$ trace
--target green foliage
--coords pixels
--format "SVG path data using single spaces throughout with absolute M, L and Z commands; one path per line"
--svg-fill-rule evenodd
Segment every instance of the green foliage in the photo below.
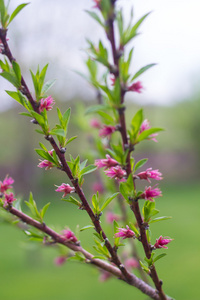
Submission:
M 125 182 L 121 182 L 120 185 L 120 192 L 125 199 L 128 203 L 132 203 L 132 201 L 135 197 L 136 196 L 134 184 L 132 175 L 131 173 L 128 177 L 127 181 Z
M 158 211 L 155 207 L 155 202 L 151 201 L 145 201 L 144 205 L 142 210 L 144 218 L 144 222 L 147 222 L 148 223 L 152 217 L 159 213 L 159 209 Z
M 2 76 L 4 78 L 17 88 L 20 88 L 21 84 L 21 73 L 19 65 L 14 61 L 12 63 L 12 68 L 6 59 L 4 63 L 1 59 L 0 62 L 0 66 L 2 70 L 2 73 L 1 71 L 0 76 Z
M 61 200 L 72 203 L 73 204 L 79 207 L 80 209 L 81 205 L 81 204 L 75 197 L 71 196 L 68 198 L 62 198 Z
M 40 73 L 40 71 L 39 65 L 36 72 L 36 74 L 35 74 L 30 70 L 31 75 L 34 87 L 36 100 L 38 101 L 41 99 L 46 97 L 46 92 L 52 87 L 55 82 L 55 80 L 51 80 L 45 83 L 44 82 L 48 66 L 48 64 L 46 64 L 41 71 Z
M 33 217 L 41 223 L 43 223 L 44 216 L 50 204 L 51 203 L 47 203 L 39 212 L 36 204 L 36 203 L 33 198 L 32 192 L 31 194 L 30 192 L 29 201 L 25 201 L 26 204 L 29 208 Z
M 10 2 L 9 0 L 7 6 L 5 6 L 5 2 L 4 0 L 0 0 L 0 20 L 2 27 L 2 28 L 6 29 L 8 26 L 19 13 L 25 6 L 29 4 L 29 3 L 20 4 L 12 13 L 11 15 L 8 14 L 8 10 L 9 2 Z
M 36 153 L 44 159 L 49 161 L 53 163 L 55 167 L 61 168 L 60 163 L 55 152 L 56 151 L 52 151 L 52 156 L 49 152 L 45 146 L 41 143 L 39 143 L 42 149 L 35 149 Z
M 146 14 L 141 18 L 133 25 L 132 26 L 133 18 L 133 12 L 131 9 L 130 21 L 126 29 L 124 27 L 124 22 L 122 12 L 122 10 L 119 10 L 117 14 L 117 21 L 120 38 L 120 45 L 123 46 L 124 46 L 135 37 L 138 35 L 138 29 L 143 22 L 149 14 L 149 13 Z

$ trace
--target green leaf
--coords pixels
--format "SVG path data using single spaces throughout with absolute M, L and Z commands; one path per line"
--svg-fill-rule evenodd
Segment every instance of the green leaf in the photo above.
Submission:
M 87 13 L 95 20 L 103 27 L 104 27 L 104 24 L 103 23 L 99 17 L 95 12 L 90 12 L 92 11 L 85 10 L 86 14 Z
M 52 80 L 50 80 L 45 83 L 42 89 L 42 93 L 41 96 L 46 94 L 46 93 L 54 84 L 56 80 L 54 79 Z
M 18 83 L 19 88 L 21 85 L 21 72 L 19 64 L 17 62 L 13 61 L 12 64 L 14 72 L 16 76 Z
M 81 206 L 81 204 L 77 199 L 72 196 L 68 197 L 70 198 L 61 198 L 61 200 L 72 203 L 73 204 L 74 204 L 79 207 Z
M 134 169 L 134 173 L 136 171 L 144 165 L 148 160 L 149 159 L 142 159 L 136 163 Z
M 153 63 L 153 64 L 149 64 L 144 67 L 142 67 L 139 71 L 138 70 L 132 78 L 131 81 L 133 81 L 134 80 L 146 71 L 157 64 Z
M 82 231 L 89 229 L 94 229 L 94 225 L 88 225 L 83 227 L 79 230 Z
M 80 173 L 79 174 L 80 176 L 91 173 L 92 172 L 96 170 L 97 168 L 97 167 L 93 165 L 90 165 L 82 169 Z
M 141 268 L 148 274 L 150 274 L 150 271 L 148 267 L 141 261 L 139 261 Z
M 92 197 L 92 204 L 94 209 L 94 213 L 97 214 L 100 212 L 99 205 L 98 193 L 98 191 L 96 195 L 95 193 Z
M 138 132 L 141 126 L 143 119 L 143 109 L 139 109 L 141 110 L 138 110 L 136 114 L 134 116 L 131 122 L 131 126 L 134 132 L 134 134 L 135 136 Z
M 120 192 L 127 202 L 129 203 L 129 191 L 127 185 L 125 183 L 121 182 L 119 188 Z
M 45 126 L 45 121 L 43 116 L 39 114 L 34 111 L 31 111 L 31 113 L 32 115 L 42 128 L 43 130 Z
M 153 261 L 154 263 L 163 257 L 167 255 L 166 253 L 163 253 L 159 255 L 154 258 Z
M 18 6 L 17 7 L 13 12 L 10 17 L 9 19 L 8 26 L 12 21 L 17 15 L 25 6 L 29 4 L 30 3 L 23 3 L 25 4 L 21 4 Z
M 76 136 L 73 137 L 67 140 L 66 145 L 70 143 L 78 137 Z
M 41 209 L 40 213 L 41 219 L 43 219 L 45 214 L 47 210 L 50 205 L 50 202 L 48 203 Z
M 101 211 L 103 211 L 114 198 L 118 195 L 119 195 L 119 192 L 115 193 L 111 196 L 112 197 L 107 198 L 101 208 Z
M 149 221 L 149 223 L 153 223 L 166 220 L 171 219 L 173 218 L 170 216 L 162 216 L 164 217 L 159 217 Z
M 104 105 L 94 105 L 90 106 L 90 107 L 86 109 L 85 114 L 85 115 L 89 114 L 92 114 L 97 113 L 103 110 L 105 110 L 108 108 Z
M 151 138 L 151 135 L 158 132 L 163 131 L 163 129 L 161 128 L 152 128 L 145 130 L 139 134 L 138 138 L 137 136 L 137 141 L 135 142 L 139 142 L 145 139 L 147 139 Z
M 63 137 L 66 137 L 66 134 L 64 130 L 63 129 L 59 129 L 56 128 L 52 129 L 49 133 L 49 134 Z
M 19 83 L 16 77 L 17 76 L 15 76 L 12 74 L 8 72 L 4 71 L 0 73 L 0 77 L 1 76 L 4 78 L 17 88 L 19 87 Z
M 75 255 L 68 258 L 68 261 L 81 261 L 81 262 L 85 261 L 85 258 L 82 253 L 78 252 L 76 252 Z

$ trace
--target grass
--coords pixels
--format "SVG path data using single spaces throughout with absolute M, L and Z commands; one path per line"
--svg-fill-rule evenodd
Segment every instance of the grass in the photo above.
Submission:
M 0 229 L 1 235 L 0 254 L 0 299 L 11 300 L 56 300 L 70 300 L 74 299 L 79 300 L 99 300 L 103 298 L 110 299 L 128 299 L 146 300 L 147 298 L 134 288 L 126 285 L 126 284 L 115 279 L 111 279 L 104 283 L 98 282 L 98 272 L 90 266 L 84 265 L 74 262 L 68 262 L 61 267 L 57 267 L 52 263 L 57 254 L 56 250 L 52 248 L 40 247 L 34 244 L 27 243 L 26 238 L 22 232 L 16 228 L 2 223 Z M 199 253 L 200 243 L 198 229 L 200 224 L 199 217 L 199 198 L 200 188 L 198 184 L 189 184 L 191 185 L 164 187 L 162 188 L 164 196 L 157 201 L 157 205 L 163 215 L 172 215 L 174 219 L 163 222 L 152 224 L 153 240 L 161 235 L 174 238 L 167 251 L 168 255 L 157 263 L 158 272 L 164 283 L 163 287 L 165 291 L 176 299 L 189 300 L 199 300 L 199 270 L 200 266 Z M 57 224 L 62 228 L 68 224 L 74 230 L 77 219 L 81 227 L 82 226 L 89 224 L 87 217 L 82 211 L 74 209 L 67 203 L 59 202 L 56 209 L 55 205 L 50 206 L 49 212 L 47 220 L 47 224 Z M 82 232 L 79 239 L 86 240 L 91 236 L 92 232 L 90 230 Z M 83 242 L 83 246 L 87 247 L 87 242 Z

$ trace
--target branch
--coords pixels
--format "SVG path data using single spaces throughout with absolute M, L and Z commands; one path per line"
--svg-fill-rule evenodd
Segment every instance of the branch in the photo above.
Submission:
M 145 229 L 139 207 L 138 201 L 133 201 L 130 207 L 134 214 L 135 215 L 140 232 L 141 240 L 146 256 L 149 259 L 151 256 L 151 246 L 148 242 Z M 115 2 L 111 1 L 113 12 L 113 18 L 110 18 L 107 23 L 108 25 L 108 31 L 107 35 L 111 45 L 114 64 L 115 64 L 116 73 L 114 75 L 116 79 L 119 77 L 119 56 L 116 49 L 114 25 L 114 20 Z M 126 163 L 127 163 L 126 169 L 127 173 L 127 178 L 131 173 L 131 167 L 130 158 L 131 146 L 129 144 L 126 127 L 125 116 L 125 112 L 124 108 L 118 109 L 119 115 L 120 127 L 120 131 L 123 143 L 124 150 L 126 150 L 128 146 L 130 150 L 128 156 L 127 154 L 127 159 Z M 166 300 L 167 298 L 162 289 L 162 284 L 158 277 L 156 270 L 154 265 L 152 265 L 151 272 L 151 276 L 154 283 L 158 291 L 161 300 Z M 121 85 L 121 105 L 124 101 L 125 91 Z
M 6 206 L 6 210 L 23 222 L 34 227 L 50 236 L 55 242 L 63 245 L 75 252 L 79 252 L 83 254 L 86 259 L 86 262 L 96 266 L 103 270 L 107 271 L 108 272 L 119 279 L 124 281 L 127 282 L 122 272 L 116 267 L 102 260 L 94 258 L 94 257 L 91 253 L 87 251 L 78 244 L 74 243 L 68 242 L 64 239 L 62 235 L 59 234 L 43 223 L 41 223 L 35 220 L 22 212 L 11 206 Z M 133 286 L 137 288 L 147 295 L 151 297 L 152 299 L 159 300 L 159 296 L 155 290 L 150 286 L 137 277 L 133 274 L 129 274 L 131 275 L 131 280 L 128 284 Z M 170 297 L 165 299 L 170 300 Z

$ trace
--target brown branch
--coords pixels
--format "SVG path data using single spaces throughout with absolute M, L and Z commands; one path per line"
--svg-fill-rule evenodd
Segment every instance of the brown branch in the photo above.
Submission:
M 135 215 L 140 232 L 141 241 L 147 258 L 151 258 L 151 245 L 149 245 L 146 234 L 146 230 L 144 226 L 143 221 L 139 207 L 138 201 L 133 201 L 130 207 L 134 214 Z M 130 150 L 127 156 L 126 165 L 127 176 L 131 175 L 131 168 L 130 159 L 131 145 L 129 145 L 126 127 L 125 116 L 124 108 L 117 109 L 119 113 L 120 131 L 123 143 L 124 150 L 126 150 L 128 146 Z M 108 26 L 107 33 L 108 38 L 111 44 L 112 52 L 116 71 L 115 75 L 116 80 L 119 76 L 119 56 L 117 50 L 115 41 L 114 22 L 114 17 L 113 18 L 109 18 L 108 23 L 107 21 Z M 162 289 L 162 284 L 158 277 L 156 270 L 154 265 L 152 265 L 151 272 L 151 276 L 154 283 L 159 294 L 161 300 L 166 300 L 167 298 Z M 125 91 L 121 85 L 121 105 L 124 101 Z M 113 16 L 114 16 L 115 6 L 115 1 L 110 0 L 113 10 Z
M 81 187 L 80 187 L 77 179 L 73 177 L 72 173 L 66 161 L 64 153 L 60 149 L 52 136 L 49 135 L 45 137 L 50 143 L 55 151 L 61 163 L 63 171 L 66 173 L 74 187 L 82 203 L 83 207 L 86 211 L 91 219 L 97 232 L 102 235 L 103 239 L 104 239 L 105 245 L 109 252 L 111 256 L 111 260 L 121 271 L 124 277 L 124 280 L 128 282 L 128 283 L 132 281 L 132 276 L 127 270 L 121 262 L 114 247 L 113 248 L 107 237 L 100 224 L 99 217 L 95 215 L 88 202 L 85 196 Z M 23 93 L 27 98 L 32 106 L 35 112 L 40 113 L 38 107 L 37 102 L 33 98 L 22 76 L 20 91 L 23 91 Z M 0 31 L 0 37 L 4 46 L 4 55 L 7 56 L 11 63 L 15 60 L 11 52 L 6 39 L 6 35 L 7 31 L 2 29 Z
M 6 206 L 6 210 L 23 222 L 45 233 L 52 238 L 54 242 L 61 244 L 67 247 L 73 251 L 82 253 L 86 259 L 86 262 L 88 262 L 108 272 L 119 279 L 123 280 L 123 281 L 127 282 L 122 273 L 118 268 L 102 260 L 94 258 L 92 254 L 81 247 L 79 243 L 74 243 L 68 242 L 64 239 L 62 235 L 59 234 L 53 230 L 45 224 L 37 221 L 22 212 L 11 206 Z M 150 286 L 137 277 L 133 274 L 129 274 L 131 275 L 131 281 L 127 284 L 134 286 L 153 299 L 158 300 L 160 299 L 156 291 Z M 167 300 L 171 300 L 168 297 Z

